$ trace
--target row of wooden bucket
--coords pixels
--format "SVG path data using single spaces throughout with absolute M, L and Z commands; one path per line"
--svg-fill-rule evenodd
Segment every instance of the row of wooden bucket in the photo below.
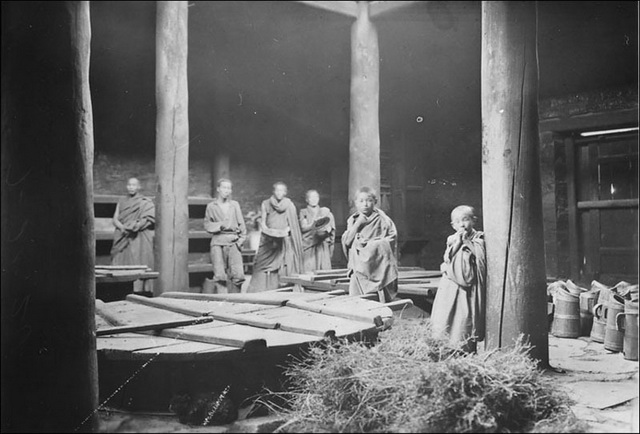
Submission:
M 589 336 L 592 341 L 604 344 L 605 349 L 614 352 L 622 352 L 625 359 L 638 361 L 638 284 L 633 285 L 623 281 L 612 287 L 606 286 L 594 280 L 591 284 L 591 289 L 581 288 L 569 280 L 555 282 L 549 285 L 548 292 L 553 297 L 554 311 L 551 333 L 555 336 L 563 338 L 577 338 L 581 336 Z

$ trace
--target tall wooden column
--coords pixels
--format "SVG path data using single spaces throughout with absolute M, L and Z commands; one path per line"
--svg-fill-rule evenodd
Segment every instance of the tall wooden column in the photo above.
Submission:
M 95 327 L 95 247 L 92 188 L 93 140 L 92 112 L 89 85 L 90 26 L 89 2 L 2 2 L 2 143 L 1 152 L 2 182 L 2 207 L 1 212 L 2 250 L 1 330 L 2 340 L 2 432 L 54 432 L 89 431 L 96 428 L 94 412 L 98 404 L 98 393 Z
M 544 245 L 539 160 L 538 110 L 537 15 L 536 2 L 515 2 L 487 1 L 482 3 L 482 57 L 483 193 L 483 217 L 487 251 L 488 270 L 487 283 L 487 347 L 509 346 L 522 332 L 534 347 L 531 356 L 548 365 L 548 347 Z
M 369 1 L 360 1 L 357 5 L 357 18 L 351 28 L 351 99 L 349 181 L 349 200 L 352 201 L 355 193 L 360 187 L 367 186 L 374 188 L 379 192 L 380 186 L 380 149 L 379 126 L 379 53 L 377 32 L 369 17 Z
M 156 208 L 155 261 L 159 276 L 158 281 L 154 288 L 156 295 L 168 291 L 187 291 L 189 287 L 188 266 L 188 153 L 189 146 L 188 111 L 187 62 L 188 36 L 187 29 L 188 14 L 186 1 L 158 1 L 157 6 L 156 47 L 156 99 L 157 109 L 156 132 L 156 170 L 158 191 L 156 197 Z
M 230 178 L 230 156 L 227 150 L 222 149 L 217 152 L 213 159 L 212 168 L 212 184 L 213 188 L 212 192 L 215 196 L 215 191 L 217 187 L 217 183 L 219 179 L 224 178 Z

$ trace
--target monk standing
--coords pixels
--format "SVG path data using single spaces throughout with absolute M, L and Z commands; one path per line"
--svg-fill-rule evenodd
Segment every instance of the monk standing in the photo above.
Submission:
M 443 274 L 433 303 L 431 319 L 433 332 L 437 335 L 448 336 L 451 343 L 463 345 L 463 349 L 470 352 L 476 352 L 477 342 L 484 340 L 485 328 L 485 319 L 484 304 L 486 285 L 486 264 L 484 234 L 474 229 L 476 218 L 474 209 L 470 206 L 462 205 L 455 208 L 451 214 L 451 224 L 456 233 L 448 237 L 443 263 L 441 267 Z
M 287 198 L 287 185 L 281 182 L 273 184 L 273 194 L 270 198 L 263 201 L 261 207 L 261 239 L 255 258 L 252 277 L 247 292 L 258 292 L 278 288 L 280 284 L 280 277 L 302 272 L 302 239 L 295 206 L 291 200 Z
M 140 183 L 137 178 L 130 178 L 127 183 L 127 196 L 120 199 L 117 205 L 113 218 L 115 229 L 114 241 L 111 251 L 111 265 L 146 265 L 153 270 L 154 263 L 153 242 L 155 222 L 155 209 L 153 201 L 139 193 Z M 137 280 L 134 284 L 134 291 L 142 290 L 143 283 Z M 151 291 L 152 282 L 148 281 L 145 290 Z
M 380 302 L 391 302 L 397 293 L 398 268 L 396 255 L 397 231 L 394 223 L 383 211 L 376 207 L 377 197 L 375 190 L 368 187 L 362 187 L 356 192 L 355 203 L 357 211 L 347 219 L 347 229 L 342 237 L 343 250 L 348 259 L 348 274 L 350 278 L 350 284 L 349 291 L 350 295 L 360 295 L 370 293 L 378 293 Z
M 319 206 L 320 197 L 318 191 L 313 189 L 307 191 L 306 196 L 307 207 L 300 210 L 299 218 L 303 244 L 303 271 L 326 270 L 331 268 L 331 259 L 334 247 L 335 233 L 335 221 L 333 215 L 328 208 Z
M 232 184 L 230 180 L 222 178 L 217 183 L 217 198 L 207 205 L 204 221 L 205 230 L 212 235 L 210 250 L 215 286 L 218 293 L 223 293 L 227 292 L 238 293 L 245 278 L 241 251 L 247 232 L 243 216 L 238 202 L 230 198 L 232 191 Z

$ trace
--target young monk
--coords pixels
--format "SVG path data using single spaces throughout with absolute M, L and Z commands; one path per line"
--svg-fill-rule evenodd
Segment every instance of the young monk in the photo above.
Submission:
M 228 179 L 223 178 L 217 181 L 217 197 L 207 205 L 205 214 L 204 223 L 205 230 L 212 235 L 210 247 L 210 252 L 213 269 L 216 292 L 221 293 L 229 292 L 236 293 L 240 292 L 241 286 L 245 279 L 241 250 L 246 237 L 247 231 L 239 203 L 231 199 L 232 189 L 232 182 Z
M 306 192 L 306 197 L 307 207 L 300 210 L 299 218 L 303 244 L 303 271 L 310 271 L 331 269 L 331 259 L 333 252 L 335 236 L 335 221 L 333 215 L 328 208 L 319 206 L 320 197 L 318 191 L 313 189 Z
M 349 291 L 350 295 L 358 295 L 370 293 L 378 293 L 380 302 L 391 302 L 397 293 L 397 286 L 398 270 L 396 254 L 397 234 L 395 224 L 383 211 L 376 207 L 377 197 L 375 190 L 368 187 L 362 187 L 356 192 L 355 200 L 356 212 L 347 219 L 347 229 L 342 238 L 343 249 L 348 259 L 348 274 L 350 278 L 350 284 Z
M 119 200 L 112 220 L 115 227 L 114 241 L 111 251 L 111 265 L 145 265 L 153 269 L 154 263 L 153 241 L 155 222 L 155 209 L 153 201 L 139 193 L 140 183 L 137 178 L 133 177 L 127 181 L 127 189 L 128 195 Z M 143 290 L 152 291 L 152 282 L 135 281 L 133 290 L 137 292 Z
M 463 205 L 455 208 L 451 214 L 451 224 L 456 233 L 448 237 L 446 250 L 444 256 L 444 262 L 441 267 L 443 274 L 432 308 L 431 321 L 434 333 L 441 335 L 447 335 L 452 343 L 462 343 L 465 350 L 471 352 L 476 352 L 476 342 L 484 340 L 485 326 L 484 309 L 485 297 L 486 267 L 484 233 L 474 230 L 474 225 L 477 219 L 473 207 Z
M 272 197 L 263 201 L 261 208 L 261 238 L 254 262 L 253 272 L 247 292 L 258 292 L 278 288 L 280 284 L 280 276 L 288 276 L 294 273 L 302 272 L 302 239 L 295 206 L 287 196 L 287 185 L 281 182 L 273 184 L 273 193 Z

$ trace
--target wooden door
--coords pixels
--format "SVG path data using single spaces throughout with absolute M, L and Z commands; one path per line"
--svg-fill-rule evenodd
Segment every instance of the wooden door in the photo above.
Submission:
M 607 284 L 614 284 L 622 280 L 637 282 L 638 278 L 638 133 L 611 135 L 589 138 L 576 136 L 567 139 L 569 178 L 570 235 L 572 242 L 571 254 L 573 277 L 577 271 L 580 281 L 587 283 L 594 279 Z

